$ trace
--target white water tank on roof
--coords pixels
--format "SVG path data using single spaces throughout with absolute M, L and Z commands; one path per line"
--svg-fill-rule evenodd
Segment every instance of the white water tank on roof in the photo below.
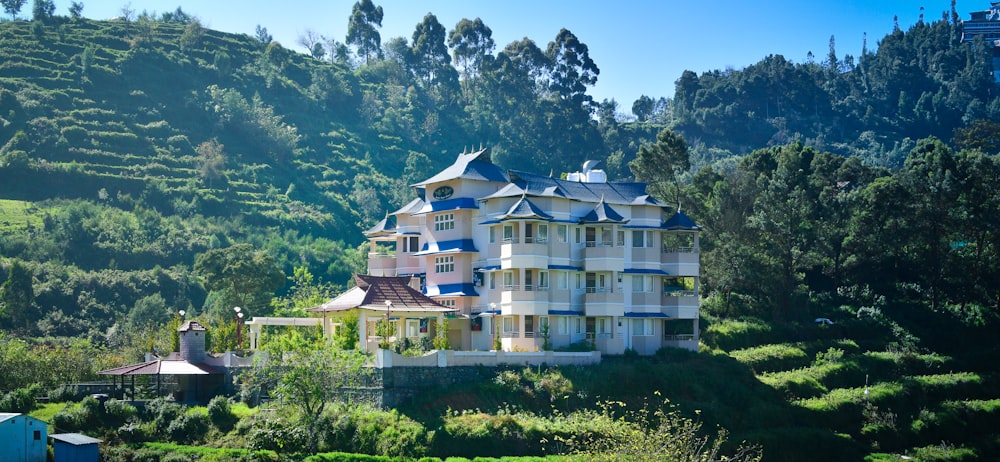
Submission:
M 605 171 L 597 169 L 585 172 L 586 178 L 586 182 L 591 183 L 607 183 L 607 175 Z

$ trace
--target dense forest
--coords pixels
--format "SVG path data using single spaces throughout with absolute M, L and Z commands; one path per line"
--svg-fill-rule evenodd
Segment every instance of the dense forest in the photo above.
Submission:
M 412 187 L 471 146 L 487 146 L 500 166 L 531 165 L 540 174 L 575 171 L 586 159 L 602 160 L 612 180 L 642 179 L 667 203 L 677 203 L 702 226 L 703 309 L 708 349 L 731 351 L 757 345 L 718 339 L 728 319 L 789 334 L 749 337 L 772 343 L 805 341 L 811 320 L 820 316 L 837 322 L 826 334 L 860 339 L 853 349 L 948 357 L 948 367 L 981 375 L 983 389 L 995 384 L 999 349 L 987 334 L 997 326 L 1000 296 L 1000 91 L 993 79 L 990 47 L 980 40 L 964 43 L 954 6 L 937 19 L 897 28 L 857 56 L 841 55 L 832 36 L 827 56 L 796 63 L 775 54 L 745 68 L 683 73 L 672 97 L 642 96 L 625 112 L 615 100 L 595 101 L 586 93 L 601 75 L 583 40 L 564 28 L 544 45 L 526 38 L 499 48 L 482 20 L 463 19 L 450 30 L 429 13 L 415 26 L 412 37 L 382 38 L 378 31 L 384 11 L 368 0 L 356 3 L 343 43 L 308 31 L 299 38 L 305 54 L 273 41 L 263 25 L 243 35 L 212 31 L 182 10 L 160 14 L 125 9 L 111 22 L 84 19 L 80 7 L 61 17 L 42 0 L 31 18 L 0 21 L 0 284 L 0 352 L 10 353 L 12 335 L 99 357 L 94 367 L 116 365 L 169 338 L 152 334 L 176 322 L 178 309 L 204 317 L 218 348 L 234 345 L 230 306 L 244 306 L 250 316 L 305 314 L 301 309 L 342 289 L 352 273 L 365 271 L 367 249 L 360 231 L 413 197 Z M 89 379 L 92 370 L 30 372 L 0 380 L 0 392 L 29 384 Z M 791 399 L 818 399 L 821 378 L 815 384 L 781 385 Z M 936 443 L 916 430 L 897 438 L 892 450 Z M 995 434 L 969 444 L 997 452 Z

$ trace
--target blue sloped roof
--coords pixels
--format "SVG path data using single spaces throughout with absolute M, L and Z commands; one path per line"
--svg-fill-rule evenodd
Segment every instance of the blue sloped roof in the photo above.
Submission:
M 459 240 L 454 240 L 434 242 L 428 242 L 423 245 L 422 250 L 413 254 L 419 256 L 450 253 L 473 252 L 479 251 L 475 247 L 473 239 L 461 239 Z
M 577 267 L 566 265 L 553 265 L 551 264 L 547 266 L 547 269 L 552 270 L 557 270 L 578 271 L 583 271 L 583 267 Z
M 629 221 L 619 214 L 609 205 L 605 201 L 603 196 L 592 211 L 591 210 L 588 214 L 581 218 L 581 222 L 590 223 L 623 223 Z
M 583 316 L 585 313 L 571 310 L 553 310 L 548 310 L 548 315 L 561 316 Z
M 520 171 L 509 171 L 510 184 L 485 198 L 511 197 L 522 195 L 537 197 L 561 197 L 586 202 L 597 202 L 604 196 L 606 203 L 622 205 L 642 205 L 663 206 L 646 193 L 646 184 L 634 182 L 607 182 L 603 183 L 578 182 L 548 177 Z
M 396 221 L 395 216 L 386 214 L 388 215 L 371 228 L 362 233 L 366 236 L 382 236 L 394 234 L 396 229 Z
M 499 220 L 524 219 L 552 220 L 552 216 L 547 214 L 525 197 L 523 196 L 514 204 L 510 208 L 505 214 L 498 217 Z
M 663 275 L 665 276 L 670 275 L 664 271 L 657 269 L 624 269 L 623 274 L 642 274 Z
M 697 230 L 702 229 L 693 220 L 682 211 L 678 211 L 665 222 L 664 223 L 663 228 L 671 230 Z
M 653 313 L 639 312 L 626 312 L 623 317 L 630 318 L 656 318 L 665 319 L 670 317 L 665 314 L 657 312 Z
M 436 201 L 423 204 L 423 205 L 418 211 L 412 212 L 412 215 L 419 215 L 429 213 L 452 210 L 469 209 L 479 209 L 476 199 L 465 197 L 461 197 L 459 198 L 449 199 L 441 201 Z
M 476 152 L 459 154 L 455 162 L 450 166 L 428 179 L 411 186 L 421 186 L 456 179 L 467 179 L 496 182 L 508 182 L 508 176 L 501 168 L 493 164 L 487 148 Z
M 399 209 L 391 213 L 390 215 L 409 214 L 415 213 L 421 209 L 424 205 L 424 201 L 420 197 L 415 198 L 405 205 Z
M 479 296 L 475 289 L 474 285 L 470 283 L 458 283 L 454 284 L 428 285 L 426 289 L 426 295 L 429 297 L 456 296 Z

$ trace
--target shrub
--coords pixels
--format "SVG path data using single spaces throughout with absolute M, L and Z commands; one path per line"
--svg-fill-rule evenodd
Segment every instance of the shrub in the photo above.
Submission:
M 108 422 L 114 425 L 120 425 L 133 419 L 138 413 L 136 407 L 125 401 L 114 399 L 109 399 L 105 404 L 105 410 Z
M 34 384 L 27 387 L 19 388 L 8 393 L 0 399 L 0 411 L 20 413 L 26 413 L 35 409 L 37 405 L 36 399 L 39 394 L 41 388 L 39 384 Z
M 208 416 L 199 412 L 183 413 L 172 421 L 167 428 L 167 433 L 172 440 L 181 443 L 188 443 L 198 440 L 206 434 L 210 428 L 210 424 Z
M 229 399 L 222 396 L 215 396 L 209 403 L 207 409 L 209 419 L 216 428 L 223 432 L 227 432 L 231 430 L 238 419 L 232 411 Z

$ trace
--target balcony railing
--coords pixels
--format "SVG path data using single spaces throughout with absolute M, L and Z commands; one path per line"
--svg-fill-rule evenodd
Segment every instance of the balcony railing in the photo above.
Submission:
M 605 287 L 586 287 L 585 289 L 586 293 L 605 293 L 609 292 L 609 288 Z
M 666 247 L 662 248 L 662 253 L 666 254 L 673 253 L 699 253 L 699 249 L 696 247 L 690 246 L 688 247 Z
M 503 285 L 502 286 L 502 290 L 507 291 L 519 291 L 520 289 L 520 285 L 514 284 L 511 285 L 505 284 Z
M 519 238 L 517 237 L 511 237 L 507 238 L 503 238 L 501 242 L 504 244 L 518 244 L 519 242 Z
M 501 337 L 504 338 L 520 338 L 520 332 L 514 331 L 507 331 L 505 332 L 501 332 Z
M 534 237 L 525 237 L 524 242 L 529 244 L 531 243 L 540 244 L 544 244 L 548 242 L 548 238 Z
M 590 248 L 599 247 L 612 247 L 612 241 L 586 241 L 585 246 Z M 619 246 L 623 246 L 623 243 L 619 243 Z
M 695 340 L 694 334 L 664 334 L 664 340 L 673 341 L 690 341 Z

